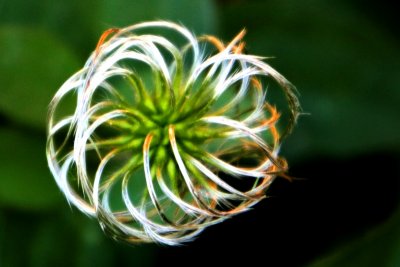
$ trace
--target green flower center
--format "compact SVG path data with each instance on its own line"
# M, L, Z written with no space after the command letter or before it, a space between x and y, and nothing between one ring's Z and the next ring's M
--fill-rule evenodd
M134 103L131 103L122 97L119 102L118 109L126 111L128 115L124 118L111 121L110 125L118 129L119 140L123 140L126 149L133 151L138 154L142 154L142 151L145 140L148 135L152 136L150 148L150 154L153 160L159 163L166 164L173 156L171 145L170 128L173 129L177 145L180 151L187 152L187 154L200 156L204 154L204 146L208 141L221 136L221 131L217 131L201 120L201 119L211 108L213 101L210 96L204 98L204 94L210 93L209 86L203 84L201 88L191 95L189 95L176 86L172 89L167 88L163 83L157 82L154 91L150 94L142 81L134 81L135 77L128 77L130 87L137 94ZM119 129L125 129L122 133Z

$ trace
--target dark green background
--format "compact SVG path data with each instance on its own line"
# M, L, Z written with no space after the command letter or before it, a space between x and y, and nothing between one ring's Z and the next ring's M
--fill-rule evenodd
M55 1L47 0L0 0L0 267L39 266L157 266L168 264L189 266L193 261L209 265L213 254L219 264L234 263L245 258L250 266L261 263L270 266L400 266L400 210L398 210L400 180L400 38L396 10L388 1L328 0L215 1L209 0L86 0ZM45 129L47 106L54 93L67 78L82 66L103 31L110 27L120 27L152 19L165 19L181 22L198 34L215 34L227 41L245 27L248 32L245 38L248 53L275 57L267 61L297 86L304 111L310 114L301 117L293 135L284 144L282 154L289 159L291 175L299 178L290 183L280 178L269 191L270 197L251 211L207 230L194 242L178 248L149 245L131 247L117 243L105 237L95 221L85 217L67 204L49 173L45 158Z

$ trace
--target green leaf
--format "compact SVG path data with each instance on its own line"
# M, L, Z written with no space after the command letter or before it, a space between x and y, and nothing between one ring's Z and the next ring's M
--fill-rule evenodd
M298 87L304 112L311 114L300 118L299 123L293 134L284 146L284 154L293 157L323 154L344 155L382 149L400 150L400 110L397 105L400 100L399 82L397 78L400 74L400 55L399 44L386 30L366 19L354 8L335 2L311 0L305 1L273 1L263 1L243 2L226 6L220 10L225 31L230 34L225 39L231 39L241 28L246 27L249 32L245 38L249 53L277 58L266 60ZM273 97L272 91L267 97Z
M12 26L2 26L0 29L0 50L3 51L0 61L0 113L4 114L7 118L20 124L25 125L39 129L44 129L47 115L47 108L50 101L57 90L69 76L79 68L75 56L60 42L55 39L48 33L37 29Z
M372 267L378 266L383 267L391 267L400 266L400 212L397 212L390 220L381 225L357 239L353 240L338 248L331 253L317 260L307 267L351 267L355 266Z
M172 0L168 1L162 0L118 0L114 1L102 1L100 9L100 15L108 26L112 26L123 27L144 21L161 19L164 20L169 20L180 23L193 30L198 34L205 33L212 33L216 31L217 25L217 16L214 1L210 0Z
M43 210L52 208L59 204L62 199L61 194L54 181L47 166L44 150L45 146L45 138L41 136L31 135L28 133L24 134L14 130L0 128L0 206L4 206L28 210Z

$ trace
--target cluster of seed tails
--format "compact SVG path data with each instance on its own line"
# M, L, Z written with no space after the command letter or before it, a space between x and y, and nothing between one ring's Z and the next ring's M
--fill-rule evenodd
M104 33L96 48L83 68L66 81L56 94L50 105L48 125L47 157L49 166L58 185L70 203L89 216L96 217L104 231L116 239L128 242L157 242L170 245L176 245L191 239L207 227L245 211L265 197L265 193L276 175L286 170L286 162L278 156L282 138L291 131L300 109L293 87L287 80L259 57L244 54L243 30L227 45L212 36L196 37L184 27L170 22L155 21L142 23L121 29L112 29ZM286 97L289 114L289 126L280 132L277 125L280 114L275 106L267 100L266 84L268 79L279 86Z

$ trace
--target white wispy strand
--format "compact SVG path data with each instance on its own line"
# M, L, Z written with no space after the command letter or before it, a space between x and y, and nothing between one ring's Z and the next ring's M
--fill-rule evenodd
M194 186L190 177L187 169L185 165L178 149L175 137L175 133L174 129L171 125L168 130L169 135L169 139L174 156L180 171L189 191L198 205L200 205L199 201L197 197L197 192L195 192Z

